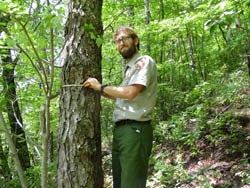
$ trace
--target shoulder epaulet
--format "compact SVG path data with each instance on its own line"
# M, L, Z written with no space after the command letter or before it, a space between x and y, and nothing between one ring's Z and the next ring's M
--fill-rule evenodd
M147 63L145 58L143 57L141 58L137 61L135 65L136 65L136 69L139 71L144 67L146 63Z

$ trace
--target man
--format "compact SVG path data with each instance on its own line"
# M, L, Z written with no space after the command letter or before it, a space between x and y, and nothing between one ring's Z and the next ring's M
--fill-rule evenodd
M115 123L113 135L112 158L113 182L113 188L145 188L146 186L148 163L152 147L153 132L150 122L152 118L152 113L156 100L157 72L154 60L148 56L142 56L139 52L139 39L133 28L122 26L115 32L114 39L117 45L117 49L124 59L123 61L126 65L123 82L120 86L109 86L105 84L101 84L96 78L89 78L84 82L84 86L101 92L102 96L115 100L116 103L113 115L113 119Z

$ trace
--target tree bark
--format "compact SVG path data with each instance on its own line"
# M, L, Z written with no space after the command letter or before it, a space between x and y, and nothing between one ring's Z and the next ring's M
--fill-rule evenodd
M198 83L197 76L196 71L197 73L197 63L195 59L194 47L195 43L194 45L193 33L191 29L189 29L189 26L186 26L187 37L189 50L190 61L191 59L190 65L192 69L192 72L194 84L197 84Z
M127 7L128 13L128 17L130 17L134 16L134 9L133 5L131 5ZM128 25L131 27L133 27L133 22L131 23L132 22L128 22Z
M17 151L17 150L14 143L8 130L3 116L2 111L0 111L0 125L2 125L3 130L6 136L11 153L12 156L14 160L17 172L18 173L22 188L26 188L27 187L26 184L26 180L24 174L19 158Z
M245 57L246 55L246 61L248 69L248 75L250 78L250 56L247 50L245 50L246 54Z
M11 178L11 173L8 163L8 159L7 154L4 150L2 143L2 139L0 135L0 174L2 177L0 177L1 178L3 177L3 179L8 180L12 179Z
M49 152L48 155L49 163L52 163L54 160L54 145L53 141L54 137L53 135L53 131L51 131L49 136L49 140L48 151Z
M144 0L145 14L146 18L145 19L145 24L147 25L147 37L146 50L149 55L150 53L150 34L148 30L149 30L148 27L149 28L148 26L150 22L150 11L149 4L149 0Z
M164 5L164 1L162 0L160 0L159 4L160 2L160 9L159 16L160 18L159 19L160 21L164 19L165 17Z
M70 84L81 84L89 77L95 77L101 81L101 46L97 46L97 38L103 35L101 18L102 0L71 0L69 6L69 13L66 25L66 55L62 73L61 82L62 84L60 100L60 121L58 137L58 161L57 174L58 188L70 187L99 188L103 187L103 181L101 149L100 107L100 94L92 90L81 87L63 87L63 85Z
M16 94L16 87L14 75L16 64L16 62L12 61L10 57L10 51L8 50L1 54L4 56L2 58L4 66L3 67L3 79L5 95L5 103L8 115L8 117L15 146L17 148L17 152L23 169L24 170L30 167L30 160L28 148L26 140L25 131L24 131L22 118Z

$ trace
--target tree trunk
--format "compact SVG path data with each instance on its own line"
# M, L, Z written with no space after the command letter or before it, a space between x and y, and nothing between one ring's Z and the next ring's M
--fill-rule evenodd
M10 57L10 52L8 49L4 54L2 58L4 66L3 67L3 79L5 95L5 102L9 121L13 138L15 146L17 150L18 154L23 170L24 170L30 167L30 160L28 148L25 135L25 132L23 128L23 123L16 94L16 87L14 75L15 70L16 62L12 61Z
M51 131L49 137L49 142L48 151L49 151L48 155L49 163L52 163L54 160L54 145L53 141L54 137L53 135L53 131Z
M248 50L244 50L246 51L246 55L245 54L246 58L246 61L248 69L248 74L250 78L250 56L248 52L247 51Z
M66 26L66 55L62 73L61 81L62 85L60 101L60 124L58 136L58 165L57 169L58 177L58 188L70 187L99 188L103 187L103 178L101 158L101 140L100 117L100 94L92 90L81 87L63 87L63 85L70 84L81 84L89 77L95 77L101 81L101 47L97 45L97 38L102 35L102 24L101 20L102 0L81 0L79 1L71 0L69 7L69 14Z
M159 19L160 21L164 19L165 17L164 4L163 0L160 0L159 4L160 2L160 6Z
M0 178L8 181L9 180L11 179L11 173L8 163L8 159L7 154L4 150L2 143L2 139L0 135L0 173L1 177Z
M49 144L50 126L51 128L50 121L50 99L49 97L45 97L44 109L42 110L41 115L42 116L40 121L41 121L42 138L42 142L43 152L41 162L41 184L42 188L47 188L48 184L48 171L49 153Z
M150 53L150 33L148 31L149 26L148 28L148 26L150 22L150 11L149 4L149 0L144 0L145 13L146 17L145 19L145 23L147 26L147 39L146 50L149 55Z
M7 139L9 147L11 152L10 152L14 160L16 169L19 177L19 179L21 183L22 188L26 188L27 187L26 184L26 180L24 174L19 158L17 151L17 148L16 148L14 143L8 130L1 110L0 112L0 124L2 127Z
M192 29L191 31L187 25L186 28L187 36L189 51L190 61L191 59L190 65L192 69L193 81L195 82L191 84L196 84L198 83L197 79L196 70L197 72L197 67L196 63L197 63L195 59L194 47L194 43Z
M128 13L128 17L130 17L130 18L134 16L134 9L133 5L131 5L127 7ZM131 27L133 27L133 22L131 23L132 22L128 22L128 25Z

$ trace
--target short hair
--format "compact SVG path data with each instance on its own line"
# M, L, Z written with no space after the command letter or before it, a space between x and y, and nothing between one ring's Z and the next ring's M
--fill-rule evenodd
M140 43L139 38L137 34L131 27L126 26L122 26L118 28L115 33L113 39L115 40L117 36L118 35L122 32L123 32L129 35L132 39L136 39L137 37L138 41L137 47L139 51L140 49Z

